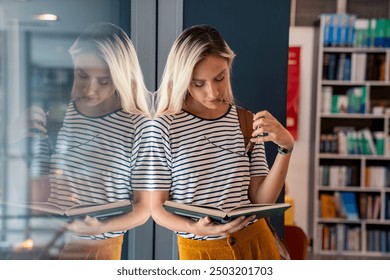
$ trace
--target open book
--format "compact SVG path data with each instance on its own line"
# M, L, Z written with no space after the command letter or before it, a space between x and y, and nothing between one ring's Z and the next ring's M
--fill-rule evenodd
M225 211L221 208L210 206L185 204L171 201L165 201L163 206L167 211L172 213L178 215L195 219L199 219L205 217L209 217L214 221L220 223L226 223L232 220L241 216L247 216L256 215L257 218L263 218L283 214L291 205L287 203L259 204L253 204L241 205L234 208L229 211Z
M68 208L64 209L57 205L52 203L44 202L35 202L27 205L27 207L34 211L34 212L38 214L51 215L58 215L66 217L74 218L78 218L88 216L99 218L101 219L130 212L132 211L132 204L130 200L123 200L114 202L102 204L78 204Z

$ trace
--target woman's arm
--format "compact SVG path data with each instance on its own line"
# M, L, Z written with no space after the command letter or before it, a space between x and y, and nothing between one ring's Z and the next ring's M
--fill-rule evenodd
M128 213L103 220L99 220L93 217L88 216L83 220L77 220L68 225L68 230L72 231L79 234L90 235L94 235L108 232L119 231L125 231L143 224L147 221L150 216L150 210L151 192L147 191L134 191L134 198L133 207L132 211Z
M237 231L241 229L254 218L254 216L248 217L240 217L226 224L217 224L211 221L210 217L206 217L196 221L173 214L165 210L162 205L169 198L168 191L154 191L152 194L151 215L155 222L160 225L173 231L188 232L200 236L224 236Z
M286 154L278 153L273 165L267 176L252 177L251 179L249 191L249 197L252 203L271 203L275 202L280 193L285 181L291 156L291 151L294 145L294 139L288 130L276 119L267 111L261 111L254 116L254 121L253 125L254 131L252 135L254 138L251 139L252 142L260 143L269 141L273 142L282 148L290 151ZM261 136L266 132L266 136Z

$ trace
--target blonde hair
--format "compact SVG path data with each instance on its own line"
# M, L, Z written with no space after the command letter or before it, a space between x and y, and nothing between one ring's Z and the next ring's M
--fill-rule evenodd
M70 48L69 51L73 59L77 56L84 53L94 53L100 57L108 66L114 86L119 95L121 101L121 105L124 111L135 114L144 114L150 117L148 102L148 92L145 86L143 76L136 52L131 40L123 30L114 24L108 23L98 23L90 26L79 36Z
M176 114L182 109L188 90L189 85L191 81L193 70L196 64L207 56L214 55L222 57L227 59L229 67L231 67L235 54L225 41L217 30L207 25L197 25L184 30L181 34L175 41L170 51L162 78L161 84L157 92L157 103L156 116L163 114ZM221 100L234 105L234 98L232 92L231 86L229 81L229 88Z

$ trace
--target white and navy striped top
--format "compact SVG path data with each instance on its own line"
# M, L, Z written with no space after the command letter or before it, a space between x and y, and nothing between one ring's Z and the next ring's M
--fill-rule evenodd
M256 144L252 154L251 163L245 153L244 140L239 124L236 107L231 106L226 114L217 119L203 119L183 110L176 115L162 116L155 119L153 126L153 139L152 145L154 173L152 187L157 190L169 190L170 200L188 204L214 205L229 210L241 204L249 204L248 191L251 176L267 176L269 169L265 154L264 144ZM190 233L178 232L183 237L195 239L210 239L221 238L218 236L200 237Z
M145 146L148 140L142 135L150 128L150 120L144 116L129 114L121 110L99 117L88 117L78 112L75 105L72 101L68 108L63 125L60 129L54 151L51 155L50 164L50 176L51 190L49 202L57 204L65 209L76 204L98 203L102 204L119 200L133 199L133 190L147 190L147 178L144 173L145 166L143 162ZM101 239L114 237L124 233L122 232L112 232L86 238ZM41 166L45 166L44 157L40 156ZM47 145L43 145L42 151L48 151ZM48 141L40 141L44 143L49 144Z

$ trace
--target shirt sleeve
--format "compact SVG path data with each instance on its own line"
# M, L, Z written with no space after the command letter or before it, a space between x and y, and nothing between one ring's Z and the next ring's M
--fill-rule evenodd
M47 135L45 135L45 136L37 138L33 138L32 145L32 158L30 172L32 177L48 176L50 172L50 161L52 152L51 152L49 144L50 139L49 139Z
M171 186L171 163L168 126L167 118L157 118L159 119L149 120L143 125L141 138L137 134L135 138L135 143L137 143L137 138L139 143L135 148L138 149L137 154L136 163L132 171L131 184L134 190L169 190Z
M254 148L251 155L250 172L251 177L260 176L267 176L269 172L269 168L268 163L266 158L265 147L264 143L258 143L254 145Z

